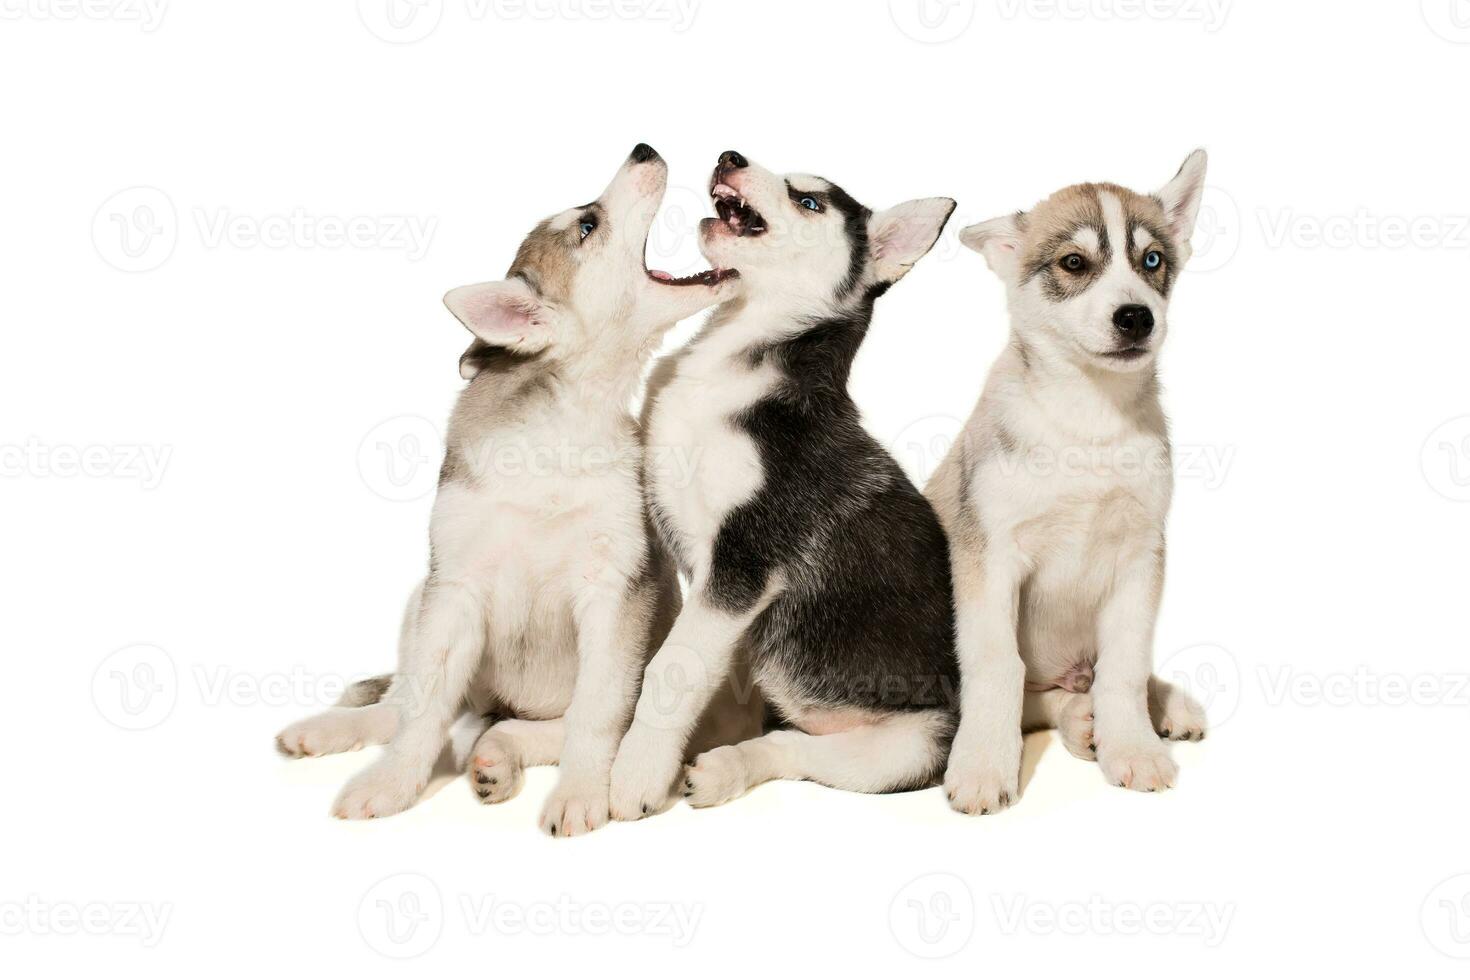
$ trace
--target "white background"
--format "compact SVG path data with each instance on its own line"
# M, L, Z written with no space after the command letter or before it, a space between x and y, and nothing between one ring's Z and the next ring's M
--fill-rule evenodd
M1466 83L1470 76L1470 5L1463 0L1387 3L1128 0L927 0L839 4L631 0L618 9L427 0L392 27L384 1L243 3L2 0L4 159L0 523L6 648L0 944L8 972L175 976L323 971L359 977L438 971L828 975L1127 969L1223 977L1283 961L1411 976L1458 976L1470 951L1465 608L1470 481ZM422 572L438 430L460 385L454 364L468 337L438 302L447 287L499 276L538 217L594 197L636 140L652 142L671 163L674 183L649 262L683 272L699 266L690 230L716 153L731 146L774 168L826 174L874 207L944 193L960 207L938 249L882 301L852 384L870 426L921 480L971 404L1006 332L1000 285L953 233L1084 178L1155 189L1198 144L1212 152L1196 265L1179 281L1162 371L1181 461L1157 659L1211 704L1211 738L1179 749L1180 786L1162 797L1115 790L1046 733L1029 739L1024 799L1007 814L977 819L951 814L939 790L868 798L801 784L768 785L717 811L671 813L567 842L541 837L534 821L555 772L538 769L513 803L481 808L462 780L447 781L407 815L360 825L328 819L330 799L369 754L288 763L271 750L276 729L332 699L341 680L391 668L401 602ZM416 244L397 228L405 218L432 232ZM336 243L332 227L351 220L359 238Z

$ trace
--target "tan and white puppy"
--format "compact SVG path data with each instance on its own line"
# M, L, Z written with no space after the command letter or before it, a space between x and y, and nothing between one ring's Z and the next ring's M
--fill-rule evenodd
M1147 792L1172 787L1177 771L1163 738L1198 739L1205 733L1205 714L1194 700L1151 675L1153 632L1163 584L1166 518L1173 489L1169 439L1154 368L1166 335L1169 296L1187 259L1205 180L1206 154L1198 149L1161 191L1145 196L1112 184L1081 184L1059 191L1032 209L965 228L960 236L1006 282L1012 340L993 368L978 405L927 489L951 540L961 672L961 721L947 766L945 789L955 809L969 813L994 813L1018 799L1023 729L1056 726L1071 753L1098 762L1111 783Z
M468 767L481 801L501 802L521 788L523 766L561 762L560 780L541 816L542 829L559 836L587 832L608 821L609 772L638 695L643 668L679 612L675 569L646 521L639 428L628 410L644 365L669 326L727 297L730 274L713 271L680 279L644 267L645 241L667 183L667 166L651 147L639 143L599 199L547 218L524 240L505 280L454 289L444 301L476 338L460 361L468 382L453 411L431 523L429 573L406 609L396 675L356 686L338 707L285 729L277 742L290 755L317 755L387 742L386 754L347 784L332 808L336 816L353 819L388 816L408 808L423 790L457 715L504 717L479 736ZM727 716L719 699L703 717L703 748L759 733L759 703Z

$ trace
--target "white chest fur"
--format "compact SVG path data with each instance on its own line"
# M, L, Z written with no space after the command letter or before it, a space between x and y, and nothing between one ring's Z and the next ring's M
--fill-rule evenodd
M681 355L675 374L657 396L649 422L645 449L650 487L666 533L678 544L677 553L692 566L685 570L696 580L706 571L715 535L727 514L753 496L763 481L760 453L751 439L734 423L734 417L766 394L778 378L770 367L752 367L735 339L739 336L739 322L730 322L712 336L702 338Z

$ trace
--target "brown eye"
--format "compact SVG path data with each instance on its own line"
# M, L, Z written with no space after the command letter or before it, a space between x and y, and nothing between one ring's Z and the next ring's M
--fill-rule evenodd
M1060 264L1066 270L1073 273L1080 273L1085 270L1087 264L1085 259L1079 254L1075 253L1071 253L1062 258Z

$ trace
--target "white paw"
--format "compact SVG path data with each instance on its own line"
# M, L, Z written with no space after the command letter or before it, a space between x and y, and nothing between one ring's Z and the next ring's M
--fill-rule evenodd
M1109 783L1142 792L1153 792L1166 790L1172 787L1177 776L1177 767L1171 758L1166 744L1158 741L1118 745L1105 741L1099 744L1098 761Z
M285 728L276 737L276 746L283 753L294 758L319 756L362 749L369 740L353 713L355 709L335 709L304 719Z
M481 802L487 804L496 804L510 799L519 793L524 781L524 770L518 755L496 743L488 744L483 738L475 747L467 768L468 777L472 788Z
M721 805L743 795L750 787L749 775L741 751L734 746L722 746L701 754L684 770L681 788L682 796L694 807L705 807Z
M636 721L623 740L611 772L610 808L612 818L621 821L637 820L667 808L681 768L680 747L670 733L641 726Z
M587 783L580 780L571 781L563 777L543 808L540 820L541 829L552 836L567 837L589 833L605 826L610 818L609 792L606 786Z
M1200 741L1206 736L1207 719L1203 708L1190 696L1176 687L1172 687L1163 697L1160 704L1153 707L1154 730L1163 738L1173 740Z
M962 813L988 815L1006 809L1018 799L1022 740L1018 731L1013 737L982 742L980 748L962 748L957 745L951 752L944 780L944 789L952 808Z
M1058 733L1064 745L1071 754L1078 758L1090 761L1097 759L1093 724L1092 699L1086 695L1073 695L1062 709L1057 726Z
M370 819L391 816L409 808L423 790L426 780L420 780L399 766L385 760L371 766L348 782L333 805L331 814L342 819Z

